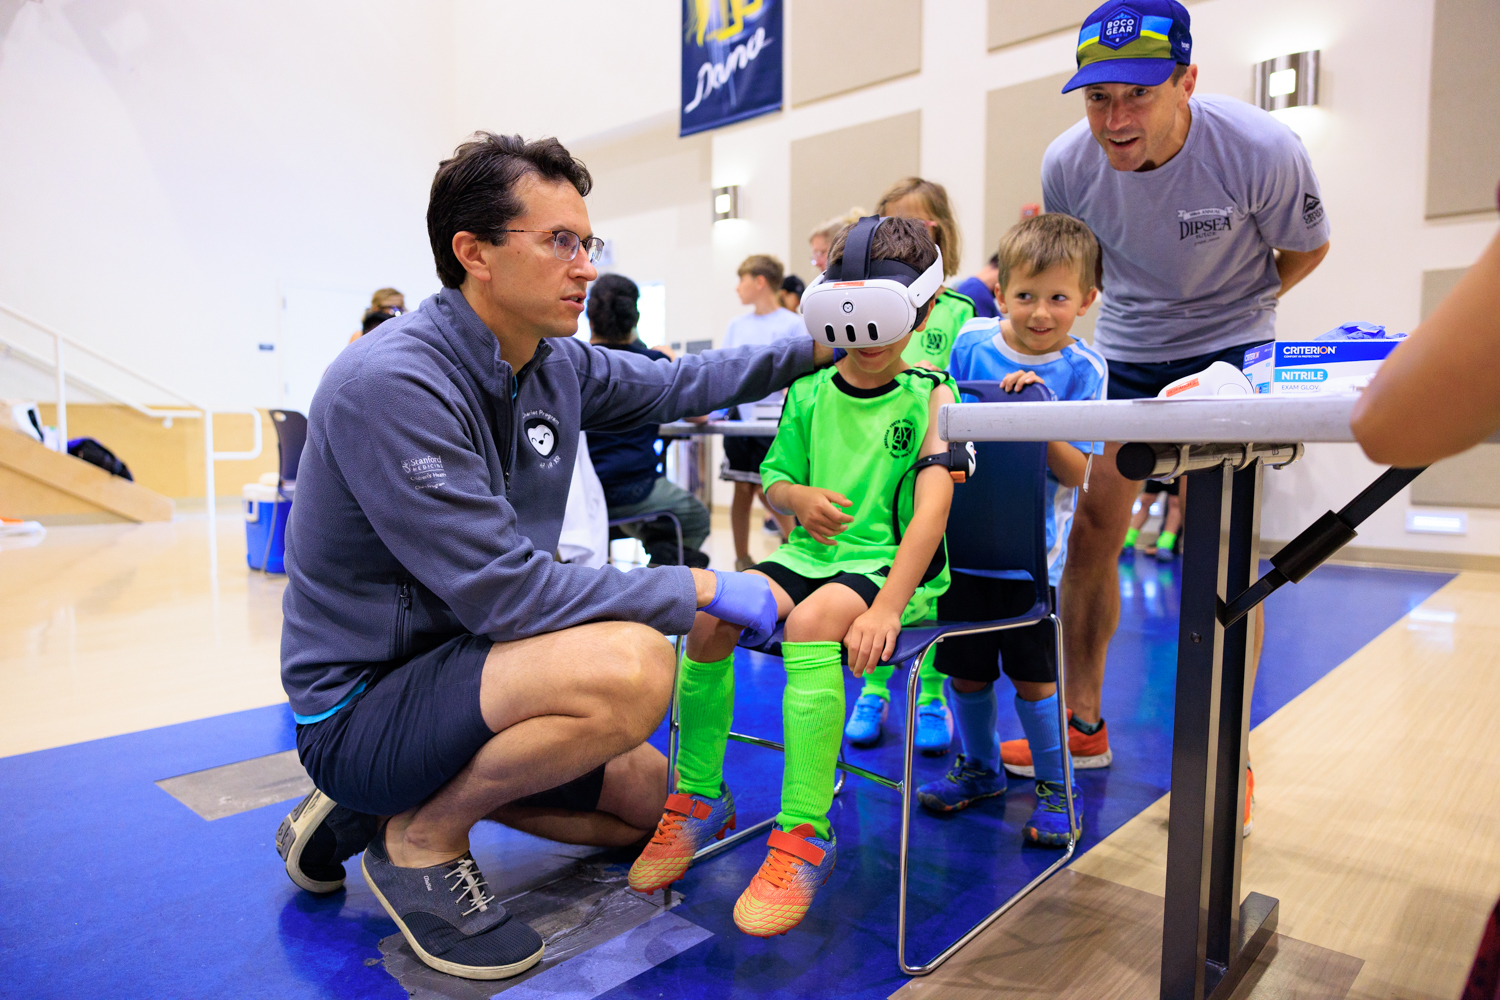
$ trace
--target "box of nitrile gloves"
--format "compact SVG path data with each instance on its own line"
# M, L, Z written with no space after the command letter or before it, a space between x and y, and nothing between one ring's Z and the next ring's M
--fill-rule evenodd
M1244 354L1242 370L1251 383L1256 394L1267 394L1271 392L1271 383L1274 371L1274 359L1276 344L1271 342L1248 349Z
M1347 392L1363 388L1371 379L1382 362L1407 336L1403 333L1390 333L1376 324L1348 323L1312 341L1280 341L1275 343L1274 368L1271 389L1273 395L1306 395Z

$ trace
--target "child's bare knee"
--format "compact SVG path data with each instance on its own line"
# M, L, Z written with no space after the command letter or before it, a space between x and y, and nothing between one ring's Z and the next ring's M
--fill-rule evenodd
M848 629L839 623L832 622L813 605L805 603L794 608L786 620L784 630L786 640L793 642L842 642L844 632Z

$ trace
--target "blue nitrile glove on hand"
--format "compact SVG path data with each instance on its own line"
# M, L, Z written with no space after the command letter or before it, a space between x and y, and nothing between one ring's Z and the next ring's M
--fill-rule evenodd
M743 627L742 644L753 647L764 643L774 632L777 622L776 602L766 578L739 572L728 573L711 569L716 578L716 589L712 601L699 610L720 619Z

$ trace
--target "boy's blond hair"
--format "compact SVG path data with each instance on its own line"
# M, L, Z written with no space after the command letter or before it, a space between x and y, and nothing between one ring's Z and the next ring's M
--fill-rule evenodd
M881 197L876 210L878 215L885 216L890 205L908 196L915 196L921 204L925 216L935 224L932 230L933 239L943 255L944 278L950 278L957 273L960 263L962 245L959 229L951 209L946 190L941 184L918 177L907 177L893 184Z
M1058 213L1045 213L1023 220L1014 226L1001 238L997 254L999 271L997 286L1002 296L1012 275L1035 275L1059 264L1071 265L1077 269L1083 296L1100 286L1101 255L1099 245L1093 233L1081 220Z
M855 206L841 216L836 216L826 220L818 225L809 235L809 241L821 235L831 244L841 232L860 218L870 214L861 207Z
M740 264L736 275L742 277L748 274L765 278L770 289L774 291L779 290L784 279L784 265L772 255L756 254L748 257Z

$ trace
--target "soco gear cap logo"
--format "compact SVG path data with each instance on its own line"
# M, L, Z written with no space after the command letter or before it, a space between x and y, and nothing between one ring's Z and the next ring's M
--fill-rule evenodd
M891 455L896 458L901 458L911 454L915 447L916 437L915 423L907 418L899 418L891 423L884 435L884 443Z
M1118 49L1140 37L1142 22L1141 15L1127 7L1121 7L1106 16L1100 26L1099 43L1111 49Z

